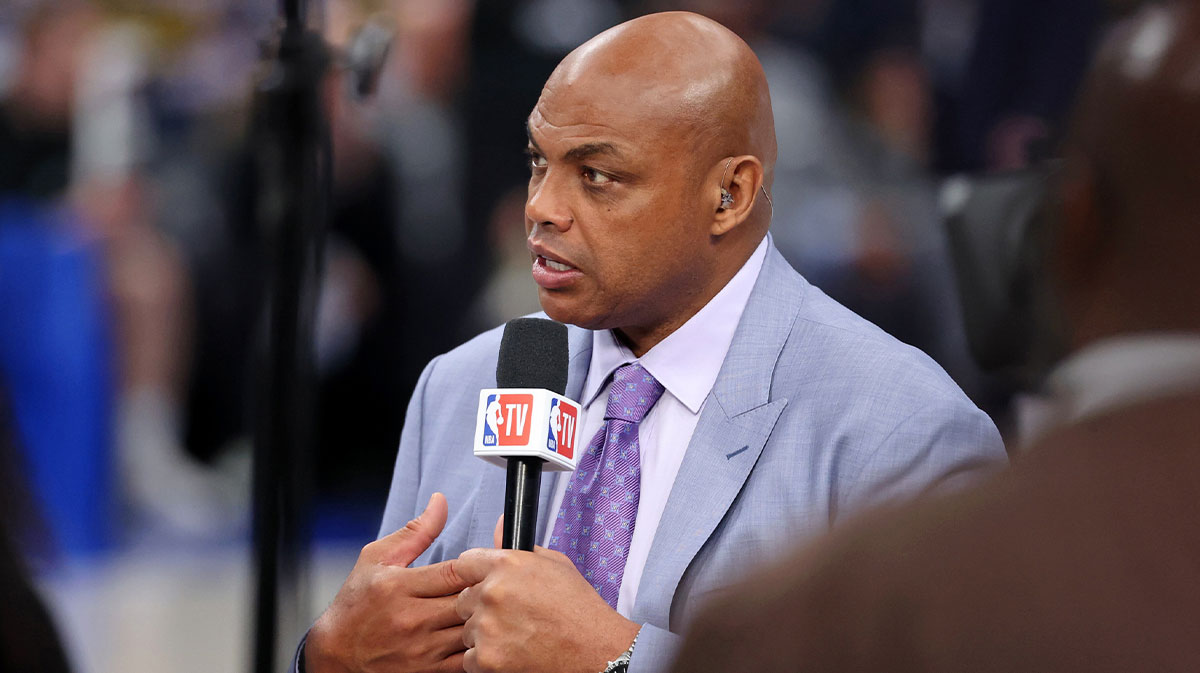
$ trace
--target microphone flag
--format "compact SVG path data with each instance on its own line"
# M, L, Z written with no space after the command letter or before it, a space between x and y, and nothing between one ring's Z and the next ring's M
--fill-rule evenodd
M536 457L545 460L547 470L574 471L578 458L576 454L580 406L574 401L548 390L531 388L481 389L473 455L500 466L506 466L508 457Z

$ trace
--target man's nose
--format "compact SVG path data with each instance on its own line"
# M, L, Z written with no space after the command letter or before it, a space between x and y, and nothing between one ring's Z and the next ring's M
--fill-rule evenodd
M573 222L573 217L566 191L567 186L563 182L561 173L556 175L554 171L548 171L540 182L530 185L525 211L527 221L537 226L550 225L564 231L570 227Z

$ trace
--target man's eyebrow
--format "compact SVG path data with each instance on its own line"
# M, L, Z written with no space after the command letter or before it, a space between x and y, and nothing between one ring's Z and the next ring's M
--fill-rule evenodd
M540 154L544 154L541 149L533 138L531 129L528 121L526 121L525 126L527 134L528 141L531 146Z
M594 143L588 143L574 147L567 151L564 155L564 160L569 161L578 161L598 155L603 155L605 154L620 157L621 153L613 144L606 142L596 142Z
M604 154L620 157L622 154L616 146L608 142L594 142L577 146L567 151L562 158L566 161L579 161L594 156ZM544 153L533 137L528 120L525 125L529 144L540 154L544 155Z

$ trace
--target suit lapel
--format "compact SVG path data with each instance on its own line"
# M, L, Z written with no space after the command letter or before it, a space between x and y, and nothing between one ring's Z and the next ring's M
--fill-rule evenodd
M497 518L503 513L506 482L506 471L502 468L487 465L483 470L476 491L471 523L467 537L467 547L491 547ZM573 400L580 398L590 363L592 344L592 335L591 331L568 325L569 351L568 380L565 396ZM550 514L548 510L554 490L561 473L545 471L543 475L539 498L538 521L536 539L539 543L544 537ZM536 317L546 317L540 314Z
M673 596L686 570L721 521L745 483L788 400L770 400L770 388L776 362L789 335L803 300L804 284L772 245L713 388L705 403L657 529L641 579L632 619L669 628Z

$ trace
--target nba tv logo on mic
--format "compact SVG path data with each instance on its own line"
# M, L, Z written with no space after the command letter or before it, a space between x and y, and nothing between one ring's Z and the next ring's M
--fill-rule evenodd
M577 421L577 408L573 405L566 405L557 400L551 400L549 427L549 434L547 442L547 448L552 451L556 451L567 458L572 458L574 453L575 428Z
M539 457L548 462L545 468L555 470L574 470L577 461L576 448L578 430L579 404L545 389L485 389L480 392L479 419L474 450L475 455L499 465L505 465L504 459L521 456Z
M533 394L493 394L488 396L484 418L484 426L483 445L488 446L520 446L529 442L529 422L533 404Z

